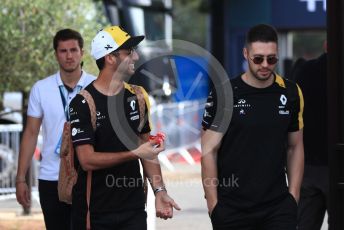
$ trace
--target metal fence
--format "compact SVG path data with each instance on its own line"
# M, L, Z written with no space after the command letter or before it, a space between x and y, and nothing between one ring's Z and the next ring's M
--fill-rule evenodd
M18 156L20 144L20 134L23 128L22 124L6 124L0 125L0 200L11 199L15 197L15 180L17 169ZM37 165L34 159L33 161L31 171L31 180L32 190L36 190L37 184Z
M170 159L171 154L178 154L185 159L185 162L189 164L194 164L196 163L193 157L190 153L190 149L196 149L200 153L200 134L202 117L204 109L205 101L193 100L195 101L185 101L181 102L160 104L152 107L151 112L151 119L153 126L153 133L161 131L165 133L167 137L166 142L166 151L159 155L160 162L170 171L174 171L174 167Z
M10 194L15 193L15 184L16 168L17 170L16 164L18 157L20 138L20 133L22 130L22 125L18 124L11 125L0 125L0 196L6 195Z

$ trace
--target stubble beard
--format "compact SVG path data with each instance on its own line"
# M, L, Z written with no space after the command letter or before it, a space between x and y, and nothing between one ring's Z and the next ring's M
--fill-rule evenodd
M249 67L252 76L257 80L262 82L266 82L266 81L270 80L273 75L273 70L269 69L268 69L270 73L269 74L267 77L263 76L265 77L261 77L258 73L258 71L254 71L250 68Z

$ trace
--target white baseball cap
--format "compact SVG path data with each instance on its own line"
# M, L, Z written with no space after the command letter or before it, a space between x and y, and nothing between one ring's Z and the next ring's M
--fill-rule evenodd
M92 41L91 46L91 55L97 60L114 51L120 49L126 49L137 46L144 38L144 36L132 36L128 33L120 26L111 26L99 31Z

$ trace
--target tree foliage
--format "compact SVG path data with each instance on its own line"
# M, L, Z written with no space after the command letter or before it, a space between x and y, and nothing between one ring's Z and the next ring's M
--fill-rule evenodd
M207 31L207 13L203 7L206 1L202 0L173 0L173 38L178 39L184 40L191 41L203 47L206 47Z
M84 48L85 52L84 57L84 69L92 73L97 73L96 68L94 63L89 54L91 40L99 29L103 27L106 21L101 11L101 7L91 0L86 0L82 1L76 0L54 0L50 1L42 0L2 0L0 7L0 48L1 52L0 59L0 96L5 91L21 91L28 92L35 81L43 78L55 72L58 68L58 66L54 56L54 52L52 43L53 37L58 30L64 28L71 28L80 32L84 38L85 42Z
M298 32L300 31L293 32L293 51L295 59L302 57L306 59L310 59L318 57L318 56L324 52L324 48L323 46L326 39L326 30L321 30L323 31L306 31Z

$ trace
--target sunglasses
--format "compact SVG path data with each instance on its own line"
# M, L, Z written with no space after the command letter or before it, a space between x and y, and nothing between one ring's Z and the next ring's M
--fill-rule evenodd
M136 46L134 47L133 47L126 49L128 55L132 55L137 49L137 46Z
M134 46L136 47L132 47L127 49L122 49L115 51L111 52L113 53L110 53L115 55L120 53L120 51L122 51L128 55L129 56L133 54L137 49L137 46Z
M253 63L258 65L263 63L264 62L265 56L254 56L252 59L250 56L250 60L251 59ZM266 60L269 65L273 65L277 63L279 59L275 56L268 56L267 55Z

